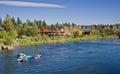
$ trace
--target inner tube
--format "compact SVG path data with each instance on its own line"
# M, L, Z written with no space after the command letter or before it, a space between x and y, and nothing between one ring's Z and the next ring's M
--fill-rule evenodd
M19 62L27 62L28 60L24 58L22 59L20 58L16 60Z

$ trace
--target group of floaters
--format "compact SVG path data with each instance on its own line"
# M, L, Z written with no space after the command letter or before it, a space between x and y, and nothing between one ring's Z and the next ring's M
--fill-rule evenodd
M19 53L17 56L17 61L20 62L26 62L31 59L38 59L42 56L41 55L40 53L36 54L36 56L35 57L30 55L27 55L23 53Z

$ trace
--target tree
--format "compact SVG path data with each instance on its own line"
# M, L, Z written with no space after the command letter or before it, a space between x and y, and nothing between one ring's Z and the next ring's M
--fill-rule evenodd
M12 37L8 35L10 34L6 31L4 30L3 30L1 31L0 32L0 38L4 40L4 44L6 45L10 45L13 44L14 41Z
M31 24L30 20L27 19L26 21L26 25L29 26L31 26Z
M10 16L8 15L7 15L5 20L3 24L3 28L7 31L10 31L15 29L14 26L14 25Z
M22 24L22 22L20 18L18 16L17 21L17 25L20 24Z
M74 32L74 38L75 38L80 36L80 34L79 30L78 30Z
M0 28L2 25L2 20L0 16Z
M38 28L42 28L42 21L40 19L38 22Z
M8 35L8 32L4 31L6 30L1 30L3 31L0 31L0 38L2 39L6 39Z
M32 28L33 32L34 32L33 36L39 35L38 34L38 30L39 30L38 26L34 23L34 24Z
M59 23L58 22L55 24L56 28L59 28Z
M32 27L31 29L31 27L27 28L26 35L29 36L37 36L38 34L38 28L36 24L35 23Z
M75 23L72 23L72 24L73 29L76 25Z
M44 28L47 28L47 23L46 25L45 19L42 23L42 27Z
M11 45L15 42L14 41L11 36L7 36L7 38L5 40L4 44L7 45Z
M55 27L53 24L51 25L50 26L51 29L55 29Z
M12 30L9 32L9 36L11 36L14 40L18 35L17 30Z
M15 21L14 17L12 17L12 21L14 26L16 25L16 21Z
M27 29L25 28L21 28L18 34L21 35L26 35Z

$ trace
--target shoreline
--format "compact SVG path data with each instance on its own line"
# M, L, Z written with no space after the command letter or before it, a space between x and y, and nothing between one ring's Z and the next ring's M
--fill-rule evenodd
M103 36L97 35L88 35L80 37L73 38L75 37L61 37L49 38L47 37L46 39L42 39L38 40L38 41L33 38L31 39L21 39L19 38L15 41L14 45L8 46L7 44L8 50L13 50L17 47L23 46L36 45L50 44L58 43L71 42L78 42L88 40L92 40L103 39L107 38L108 39L113 38L117 38L117 37L113 35L109 36L101 37ZM0 49L1 51L4 49Z

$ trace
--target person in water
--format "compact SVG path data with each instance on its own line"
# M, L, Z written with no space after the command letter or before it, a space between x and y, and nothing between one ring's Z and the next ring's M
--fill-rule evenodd
M27 62L28 61L27 56L27 55L23 53L19 53L17 57L19 58L17 59L19 63L20 62Z
M19 55L18 53L18 58L26 58L26 54L22 53L20 53Z
M37 53L35 59L37 59L41 57L41 54L39 53Z

